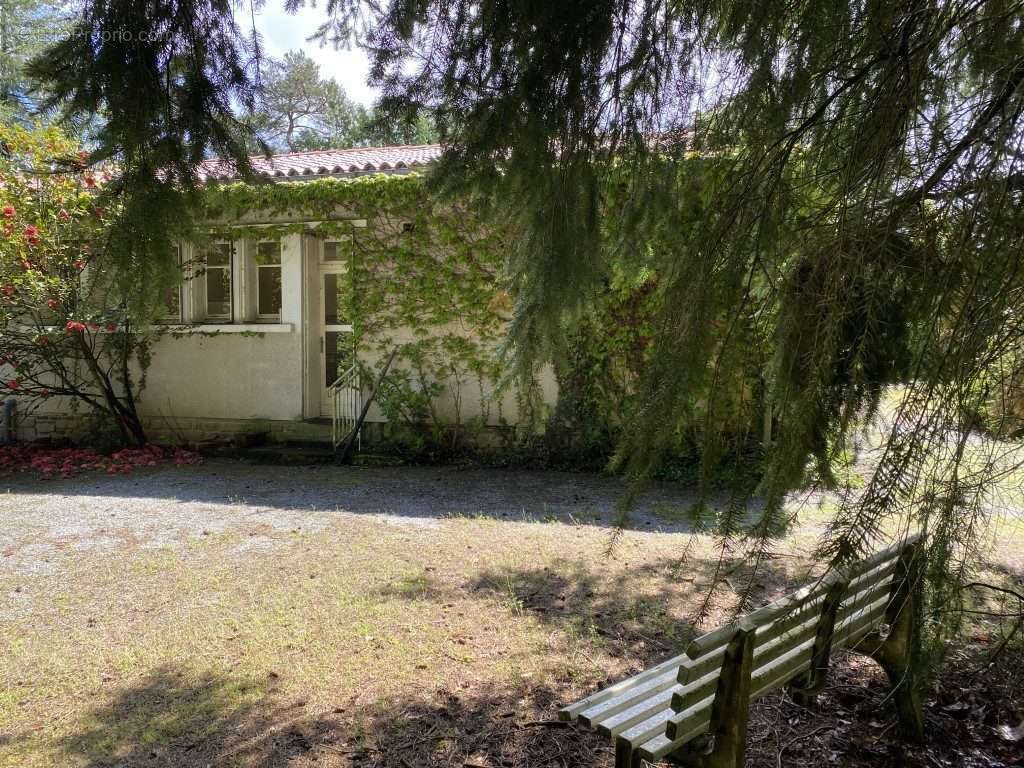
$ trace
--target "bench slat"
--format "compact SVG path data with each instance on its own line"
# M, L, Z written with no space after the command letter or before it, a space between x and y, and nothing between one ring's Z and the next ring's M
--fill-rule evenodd
M751 690L758 693L750 695L751 700L765 690L764 683L772 681L791 670L799 667L803 662L810 663L810 655L814 637L804 640L752 672L751 681ZM666 735L674 741L678 733L688 731L700 722L694 716L710 718L710 704L713 700L715 691L712 689L709 696L691 703L686 709L673 713L666 723Z
M853 645L866 634L882 624L885 616L885 612L889 601L888 596L885 596L848 617L841 625L837 625L833 640L833 647L849 647Z
M672 707L675 712L688 711L701 702L713 696L717 688L721 668L716 668L686 685L672 697Z
M664 709L656 713L649 718L636 724L619 735L617 741L626 743L635 748L636 745L646 742L665 732L665 724L669 716L674 713L666 706Z
M750 700L752 701L763 694L775 689L810 667L814 641L813 637L796 646L787 652L755 672L751 679L751 691Z
M754 674L761 667L768 665L780 656L788 652L794 647L813 638L814 622L812 621L789 634L779 636L754 651ZM721 668L717 668L696 681L682 688L672 699L672 708L677 712L684 712L715 693Z
M758 628L758 643L768 642L779 632L797 623L801 623L811 617L817 619L823 605L825 596L824 592L816 595L810 600L794 608L788 613L782 615L773 621ZM843 599L848 600L866 591L873 589L879 584L888 584L896 566L896 559L892 559L872 570L850 580Z
M881 598L888 598L891 588L891 582L883 582L874 585L869 589L855 595L846 601L841 603L837 612L837 620L872 604Z
M624 692L662 674L667 670L675 674L679 666L690 661L684 654L680 654L636 675L622 680L596 692L573 704L559 710L559 717L563 720L573 720L583 711Z
M591 707L578 713L577 718L585 725L591 727L646 698L660 693L676 685L677 674L674 669L669 669L659 676L630 687L616 696L598 703Z
M822 578L817 582L760 608L745 616L744 619L760 628L764 624L768 623L819 596L823 597L829 587ZM737 629L735 623L730 623L691 641L686 650L687 657L696 660L728 644Z
M628 708L620 711L595 724L595 730L604 735L614 737L670 706L673 697L681 687L677 684L667 690L656 693L640 701Z
M659 761L669 754L677 750L708 730L710 718L691 730L683 734L680 738L673 740L668 738L665 734L661 734L637 747L636 751L645 759L651 761Z
M676 748L675 743L663 734L659 735L639 746L635 749L641 757L646 760L652 762L660 761ZM679 740L679 746L683 746L688 740ZM694 737L700 734L698 732Z

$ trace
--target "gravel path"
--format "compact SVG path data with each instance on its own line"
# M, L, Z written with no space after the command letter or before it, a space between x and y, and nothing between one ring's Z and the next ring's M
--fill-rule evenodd
M612 527L619 518L617 507L626 488L620 479L587 474L422 467L293 467L258 465L235 460L209 460L197 467L164 467L123 476L88 474L69 479L43 480L21 476L0 479L0 521L0 573L51 573L65 557L84 551L113 551L126 544L147 548L172 547L183 540L215 533L247 530L246 548L271 545L270 537L252 537L252 529L274 532L321 530L346 517L363 516L411 529L438 525L441 519L462 516L572 523ZM651 486L629 514L628 526L642 530L674 532L686 530L678 515L693 501L692 494L677 486L667 484Z

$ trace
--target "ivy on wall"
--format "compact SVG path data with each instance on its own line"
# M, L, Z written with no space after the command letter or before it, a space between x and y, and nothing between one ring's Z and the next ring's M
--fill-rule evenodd
M658 269L657 241L641 251L630 247L627 229L605 231L599 263L605 274L600 288L578 310L563 317L564 335L552 356L559 389L559 402L549 414L534 383L518 380L500 353L512 314L514 283L506 272L517 237L489 216L487 224L466 204L432 196L422 175L376 175L355 178L211 186L204 195L210 238L255 239L302 233L350 242L346 303L354 328L354 344L365 360L383 360L397 343L401 362L383 383L379 402L390 422L409 428L403 438L418 448L442 445L455 450L485 422L505 423L498 394L513 391L519 408L520 436L528 435L530 447L544 450L547 462L604 466L612 456L631 418L643 408L636 386L652 355L653 322L667 298ZM751 441L763 407L763 374L771 349L759 308L751 308L740 323L719 321L708 343L717 344L728 334L746 337L747 364L732 381L721 381L721 372L709 367L702 386L695 389L668 455L692 456L708 423L723 433L714 442L724 453L742 451ZM700 161L696 159L688 218L697 223L705 214ZM442 394L454 405L454 422L441 418L434 405ZM468 392L474 392L481 418L463 418ZM719 385L715 418L709 418L707 394L713 382ZM615 184L607 188L603 205L618 206ZM664 232L666 252L671 239L689 236L684 230Z
M503 273L508 235L496 226L485 226L462 204L433 198L419 174L397 175L376 174L348 179L322 179L254 185L242 183L212 186L206 192L203 218L211 224L205 235L211 238L277 238L298 232L348 244L348 267L344 299L353 328L353 343L363 361L383 360L392 347L399 346L399 361L381 387L377 401L392 424L404 424L409 432L401 437L420 445L444 443L452 449L487 422L504 423L506 416L501 410L501 395L511 389L527 413L537 400L532 386L510 381L500 351L512 305ZM452 419L444 419L435 406L443 394L451 405ZM465 397L475 392L476 408L469 409ZM482 415L465 418L468 410Z

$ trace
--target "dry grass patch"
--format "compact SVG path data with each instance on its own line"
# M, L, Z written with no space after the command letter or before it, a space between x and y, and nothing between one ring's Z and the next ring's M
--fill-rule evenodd
M1 764L15 766L107 765L141 749L170 765L205 765L213 749L216 765L264 759L221 738L256 718L266 730L269 714L297 709L305 718L350 712L344 740L358 740L362 722L375 720L390 707L415 700L427 708L450 694L552 689L570 697L608 676L621 675L687 638L686 616L701 595L701 580L681 573L696 565L678 563L683 536L625 533L610 556L607 528L455 518L430 526L396 526L369 519L347 519L315 533L230 530L159 548L125 547L112 551L83 553L55 572L0 576L0 594L16 594L31 605L4 617Z

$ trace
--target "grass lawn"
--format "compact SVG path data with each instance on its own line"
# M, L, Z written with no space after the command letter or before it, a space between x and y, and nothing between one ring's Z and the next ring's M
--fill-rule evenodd
M655 520L672 502L655 502L641 529L615 534L602 510L586 514L588 502L569 499L549 515L529 512L538 490L532 478L517 510L514 498L458 501L457 472L440 477L447 496L408 491L425 509L373 510L373 493L389 494L383 479L351 470L250 467L211 463L202 467L163 469L139 478L14 483L0 504L5 530L0 568L0 765L24 768L67 766L393 766L611 765L607 740L550 724L558 706L671 653L695 633L690 621L706 597L717 557L712 540ZM754 600L759 603L804 579L821 516L812 509L757 579ZM1024 546L1018 521L1007 520L997 559L1019 573ZM737 597L727 583L711 597L709 626L727 616ZM264 489L287 480L302 487L291 506ZM395 467L386 482L404 484L412 471ZM865 668L870 684L884 695L880 676ZM728 583L742 584L745 573L736 571Z

